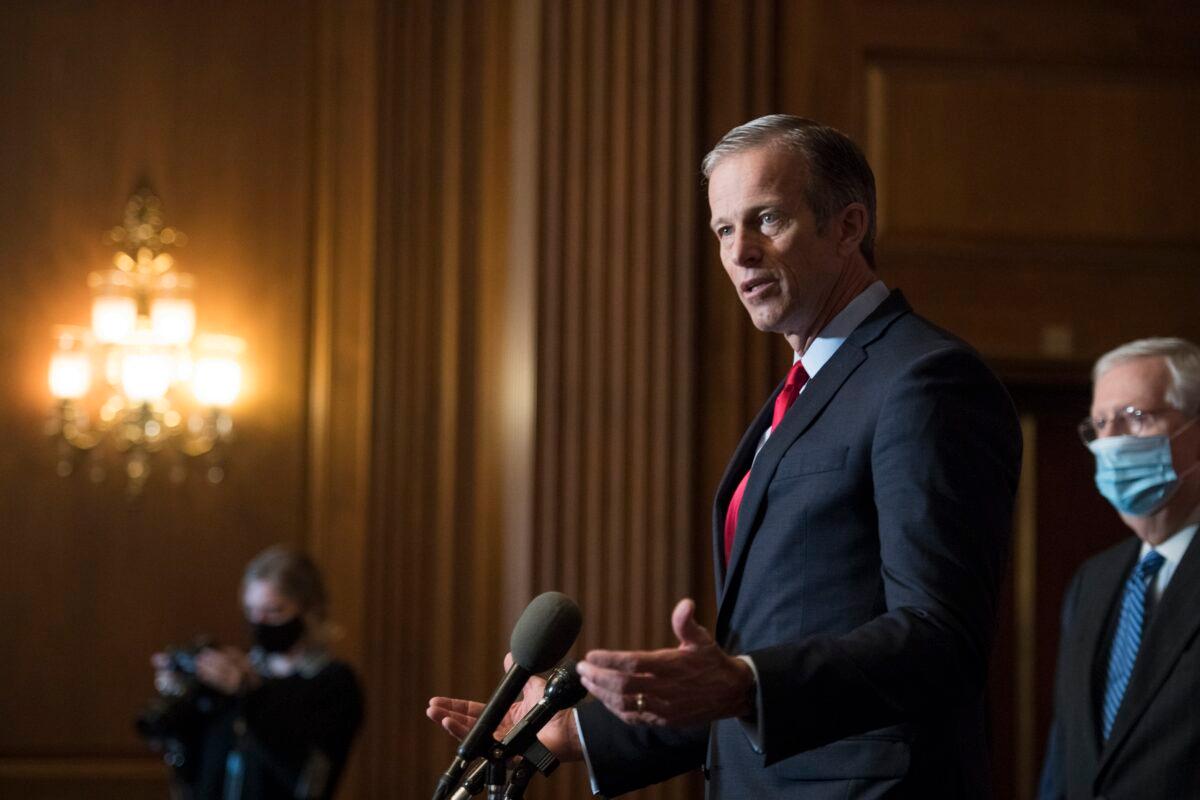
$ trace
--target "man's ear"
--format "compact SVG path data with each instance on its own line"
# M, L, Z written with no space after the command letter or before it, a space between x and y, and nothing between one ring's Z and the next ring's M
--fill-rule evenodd
M838 250L844 255L848 255L859 250L860 245L867 232L868 224L868 214L865 205L856 202L850 204L841 210L834 220L838 241Z

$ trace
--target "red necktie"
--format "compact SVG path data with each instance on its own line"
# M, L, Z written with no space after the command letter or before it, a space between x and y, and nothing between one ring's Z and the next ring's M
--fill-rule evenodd
M801 361L796 360L790 370L783 388L775 399L771 428L772 432L777 427L790 407L795 401L801 389L809 378ZM749 469L737 487L728 505L724 529L724 554L726 565L729 560L737 526L738 512L750 474Z

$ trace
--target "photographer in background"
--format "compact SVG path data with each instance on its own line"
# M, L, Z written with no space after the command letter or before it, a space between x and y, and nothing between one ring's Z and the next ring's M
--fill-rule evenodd
M320 573L309 557L290 547L276 545L257 555L246 568L242 583L242 604L255 643L249 654L228 645L203 647L194 656L194 681L204 701L191 703L197 708L187 718L188 730L174 733L187 744L185 768L176 770L177 787L185 798L197 800L272 800L276 798L331 798L362 720L362 695L357 678L347 663L333 660L328 652L327 598ZM185 676L179 671L178 655L157 652L151 660L156 669L155 685L163 695L180 695Z

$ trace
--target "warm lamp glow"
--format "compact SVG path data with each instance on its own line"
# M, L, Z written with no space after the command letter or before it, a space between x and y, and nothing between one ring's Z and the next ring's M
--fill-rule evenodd
M193 365L192 382L195 397L202 404L213 407L226 408L233 404L241 391L242 371L238 358L245 344L237 337L210 335L198 338L199 355Z
M102 296L94 299L92 309L92 324L97 340L103 343L114 343L122 341L129 337L136 328L137 318L137 303L132 297Z
M102 482L112 462L123 463L130 497L140 494L156 461L163 463L172 482L186 481L197 458L203 456L203 474L211 484L223 481L225 450L233 438L233 419L228 410L241 392L243 341L237 337L196 334L197 310L193 301L194 277L174 270L174 258L164 250L183 245L187 238L178 230L163 225L162 202L145 186L128 199L123 223L109 230L108 240L119 247L112 260L114 268L92 273L87 277L92 299L92 327L57 326L48 375L50 390L56 399L46 432L55 438L59 456L56 472L65 477L84 465L91 481Z
M55 353L51 360L49 375L50 390L54 397L61 399L78 399L86 395L90 386L91 376L91 368L90 359L84 353Z
M184 298L156 298L150 305L150 317L151 327L157 340L165 344L182 345L191 341L195 330L196 314L192 301Z
M56 350L52 356L49 371L49 384L52 395L60 400L74 400L84 397L90 389L92 362L89 350L88 332L83 328L75 326L58 326L55 331Z
M196 362L193 380L194 392L198 401L205 405L224 408L230 406L236 399L240 391L242 375L241 366L235 360L218 358L202 358Z
M138 307L132 284L128 277L118 271L112 270L104 272L90 274L88 282L93 291L92 314L92 327L97 341L106 344L121 342L131 336L136 328L138 317Z
M121 385L126 398L133 402L142 403L161 399L166 396L173 376L173 362L169 354L160 348L148 345L129 348L123 355L121 362Z
M195 332L196 320L196 311L191 296L194 282L191 274L169 272L158 277L149 309L151 328L159 342L171 345L185 345L191 341Z

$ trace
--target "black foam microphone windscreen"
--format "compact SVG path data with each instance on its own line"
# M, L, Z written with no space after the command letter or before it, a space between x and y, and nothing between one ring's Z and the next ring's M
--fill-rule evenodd
M510 640L510 648L515 662L531 673L539 673L551 669L565 656L577 637L582 624L582 616L578 605L566 595L555 591L549 591L539 595L530 602L514 626Z
M577 603L560 592L550 591L539 595L530 602L514 626L509 640L514 662L484 708L471 730L460 744L455 758L440 779L434 794L435 800L446 797L470 762L494 744L494 731L532 674L548 670L563 658L574 642L582 625L582 615Z

